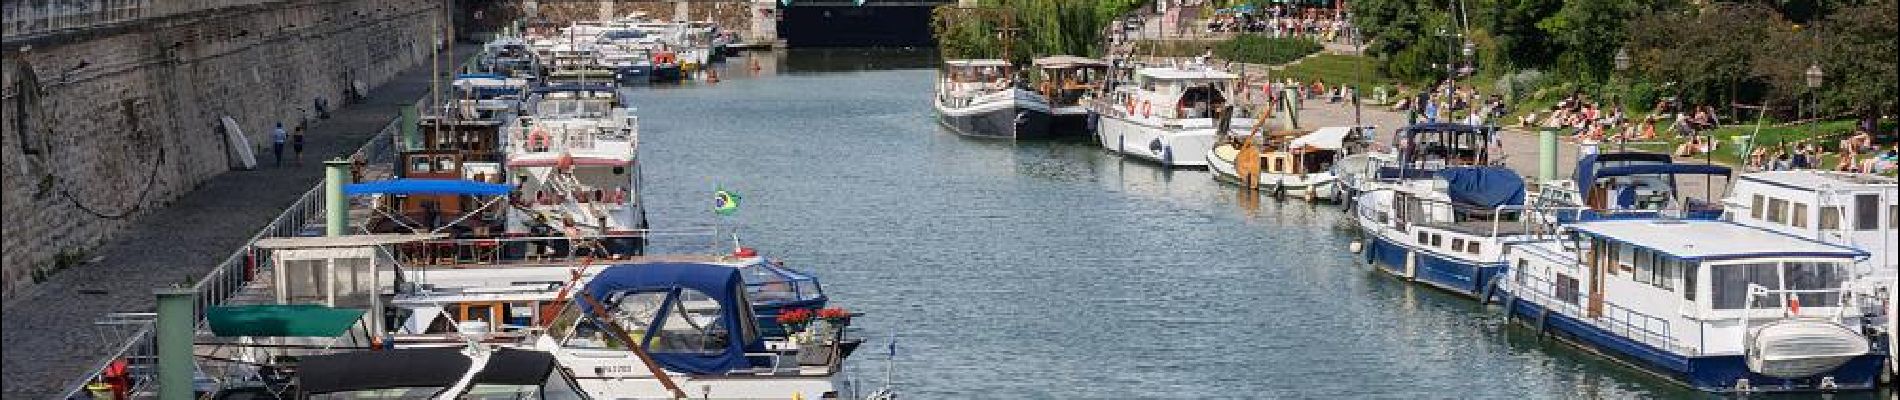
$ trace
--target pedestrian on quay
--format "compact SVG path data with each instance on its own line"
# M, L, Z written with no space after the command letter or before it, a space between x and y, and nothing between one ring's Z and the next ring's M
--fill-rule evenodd
M291 144L293 151L293 159L294 165L301 166L302 154L304 149L305 133L305 128L302 126L298 126L291 138Z
M283 152L285 144L287 140L287 134L281 122L275 124L272 136L272 145L276 166L282 167Z

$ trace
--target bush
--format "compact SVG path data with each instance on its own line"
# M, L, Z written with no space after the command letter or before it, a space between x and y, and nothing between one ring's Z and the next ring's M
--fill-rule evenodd
M1285 64L1320 51L1324 47L1313 40L1304 38L1276 38L1251 34L1244 34L1217 44L1214 49L1216 55L1223 59L1238 62L1260 64Z

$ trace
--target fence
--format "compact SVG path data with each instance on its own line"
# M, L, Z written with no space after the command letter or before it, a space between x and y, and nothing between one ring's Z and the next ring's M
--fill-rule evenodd
M267 271L270 265L251 246L261 238L303 235L310 224L325 214L325 206L322 200L324 184L320 183L307 191L275 218L192 286L196 294L194 318L203 329L205 311L211 307L223 304L241 291L256 277ZM85 376L76 379L67 384L60 399L90 398L85 393L88 384L99 381L103 373L118 360L127 362L126 377L132 393L140 393L156 382L157 349L155 344L154 325L151 314L112 314L96 323L109 332L115 327L135 327L134 331L109 350L109 354L93 363ZM393 159L393 140L398 124L393 120L355 151L350 157L368 162L386 162ZM112 341L108 333L105 340Z

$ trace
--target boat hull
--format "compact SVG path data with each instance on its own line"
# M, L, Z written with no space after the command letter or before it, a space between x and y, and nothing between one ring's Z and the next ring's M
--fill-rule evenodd
M1258 174L1259 189L1269 194L1277 191L1279 195L1330 201L1337 201L1340 197L1340 190L1334 175L1330 172L1306 174L1278 174L1265 172ZM1215 155L1214 151L1210 150L1207 157L1209 169L1215 179L1225 183L1240 185L1241 183L1234 161L1221 158Z
M1364 249L1366 259L1382 271L1410 280L1469 297L1478 297L1483 294L1484 285L1504 269L1504 263L1479 263L1448 256L1433 251L1414 248L1405 243L1389 239L1374 233Z
M1097 138L1105 148L1127 156L1156 163L1168 167L1203 168L1208 166L1205 154L1215 143L1216 134L1214 128L1172 128L1156 126L1117 116L1103 116L1099 118Z
M682 80L683 76L682 68L677 65L656 65L651 68L651 72L648 74L650 82L659 83L667 83L678 82Z
M1045 139L1052 138L1050 110L1032 102L1024 101L1018 96L987 100L982 99L964 107L950 107L939 102L936 106L940 123L960 135L973 137L1005 139Z
M1086 109L1079 107L1056 108L1051 114L1051 119L1049 128L1051 135L1059 137L1092 137L1094 132L1090 114Z
M1548 334L1580 347L1699 390L1711 392L1737 392L1736 383L1739 379L1748 379L1751 392L1801 392L1830 390L1820 387L1821 377L1786 379L1757 374L1749 370L1745 356L1740 354L1695 356L1677 354L1626 338L1577 318L1528 301L1518 301L1506 291L1505 305L1511 315ZM1874 388L1887 357L1883 354L1869 354L1854 357L1824 376L1833 378L1834 390L1865 390Z

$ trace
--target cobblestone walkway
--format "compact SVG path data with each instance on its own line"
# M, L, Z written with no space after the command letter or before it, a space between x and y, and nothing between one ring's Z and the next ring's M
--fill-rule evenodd
M61 272L44 283L23 289L23 293L5 306L0 338L3 354L4 386L0 399L37 399L58 396L61 386L84 374L87 367L108 353L108 344L98 339L94 319L113 312L150 312L154 306L153 289L176 284L188 284L204 275L322 178L322 160L348 155L398 115L400 106L412 104L430 91L429 65L416 67L371 90L366 101L332 112L331 118L313 123L307 135L303 165L275 167L268 151L259 153L259 168L252 171L232 171L214 177L168 206L144 216L94 251L98 261ZM475 47L457 48L458 54L471 54Z

